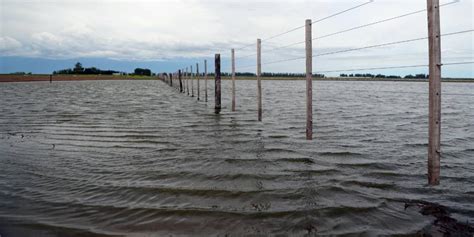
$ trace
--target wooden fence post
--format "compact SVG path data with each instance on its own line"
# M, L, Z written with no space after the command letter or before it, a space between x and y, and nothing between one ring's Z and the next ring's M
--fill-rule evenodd
M185 89L186 91L185 86L185 78L184 69L185 68L181 69L182 76L183 90L180 92L185 93Z
M200 64L196 63L196 70L197 86L197 99L199 102L200 98L200 80L199 69L199 65Z
M215 54L215 113L218 114L220 113L221 107L221 65L220 54Z
M190 95L189 90L189 80L188 71L188 67L186 67L186 77L185 75L186 79L186 83L187 95L189 96Z
M191 64L190 68L190 72L191 86L191 97L194 97L194 81L193 72L193 68Z
M173 77L172 73L169 73L170 79L170 86L173 87Z
M235 49L233 49L231 50L232 68L232 111L236 111L236 100L235 79Z
M179 71L178 69L178 76L180 88L180 93L184 92L183 91L182 75L182 73L181 68Z
M208 98L207 83L208 76L207 73L207 60L204 60L204 64L205 78L205 102L208 102Z
M306 123L306 140L313 140L313 118L312 95L312 21L307 18L305 26L306 32L305 36L306 44L306 99L306 110L307 114Z
M258 121L262 121L262 98L261 79L261 39L257 39L257 90L258 116Z
M441 146L440 142L441 132L441 68L442 64L441 59L441 47L440 24L440 19L439 0L428 0L427 2L429 42L429 131L428 154L428 179L430 185L438 185L440 182L440 166Z

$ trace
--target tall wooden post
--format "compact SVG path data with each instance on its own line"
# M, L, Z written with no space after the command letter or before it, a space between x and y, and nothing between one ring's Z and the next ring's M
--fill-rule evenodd
M221 63L220 54L215 54L215 112L216 114L220 113L221 107Z
M191 64L190 68L190 72L191 86L191 97L194 97L194 83L193 72L193 68Z
M189 88L189 78L188 71L188 67L186 67L186 83L187 95L189 96L190 95Z
M197 99L199 102L200 98L200 80L199 69L199 65L200 64L196 63L196 70L197 86Z
M207 83L208 76L207 73L207 60L204 60L204 68L205 76L204 74L205 80L205 102L208 102L208 98Z
M306 100L306 110L307 114L306 119L306 140L313 140L313 118L312 95L312 21L307 18L305 27L306 31L305 37L306 43Z
M262 121L262 98L261 79L261 39L257 39L257 100L258 106L257 104L258 114L258 121Z
M169 73L170 79L170 85L172 88L173 84L173 77L172 73Z
M182 71L180 70L178 70L178 76L180 89L180 93L184 92L183 91L182 75Z
M442 67L441 58L441 48L440 25L440 19L439 0L428 0L427 2L429 42L429 131L428 154L428 179L430 185L438 185L440 182L440 167L441 145L440 139L441 135L441 65Z
M183 88L182 93L185 93L186 88L185 87L185 78L184 69L181 69L182 74Z
M233 49L231 50L232 68L232 111L236 111L236 97L235 80L235 50Z

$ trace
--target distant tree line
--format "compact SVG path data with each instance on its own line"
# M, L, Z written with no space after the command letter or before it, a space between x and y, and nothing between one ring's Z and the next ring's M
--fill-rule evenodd
M373 74L368 73L364 74L340 74L340 77L347 77L366 78L381 78L396 79L400 79L402 78L401 76L393 75ZM425 74L419 74L413 75L409 74L411 75L406 75L404 78L407 79L427 79L429 76Z
M27 72L12 72L14 73L10 73L10 75L32 75L32 73L31 72L25 73Z
M75 64L74 68L65 69L52 72L54 73L52 74L72 74L93 75L112 75L116 74L125 75L133 75L146 76L150 76L154 75L151 71L150 69L136 68L133 73L129 74L128 73L111 70L102 70L95 67L85 68L84 68L80 62L79 62Z
M428 79L429 77L429 75L425 74L419 74L413 75L409 74L411 75L407 75L403 78L412 79Z
M54 73L52 74L74 74L93 75L112 75L120 72L112 70L102 70L95 67L85 68L84 68L80 62L79 62L75 64L74 68L65 69L52 72Z

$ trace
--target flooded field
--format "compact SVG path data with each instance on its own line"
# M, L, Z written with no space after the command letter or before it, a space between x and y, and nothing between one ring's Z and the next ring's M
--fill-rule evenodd
M322 235L352 234L371 235L415 234L432 225L435 217L422 215L417 208L405 208L407 200L428 201L446 206L452 217L463 223L474 223L474 83L443 83L443 105L441 186L427 187L427 161L428 84L403 82L346 82L314 81L314 141L305 141L305 81L263 81L263 123L256 122L256 81L237 81L237 113L230 112L230 81L223 81L223 109L220 115L214 114L214 93L210 90L208 103L181 94L160 81L77 81L61 82L3 83L0 87L0 236L64 236L103 235L131 236L196 235L200 236L293 235L317 234Z

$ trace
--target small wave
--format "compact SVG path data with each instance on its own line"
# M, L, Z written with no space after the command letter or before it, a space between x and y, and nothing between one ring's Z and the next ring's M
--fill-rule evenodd
M384 189L393 189L397 186L395 184L391 183L380 183L364 181L358 181L352 180L354 181L345 181L341 183L342 185L355 186L365 187L369 188Z
M340 157L345 156L360 156L364 155L360 153L346 151L342 151L338 152L339 151L335 151L331 152L317 152L318 155L323 156L338 156Z

